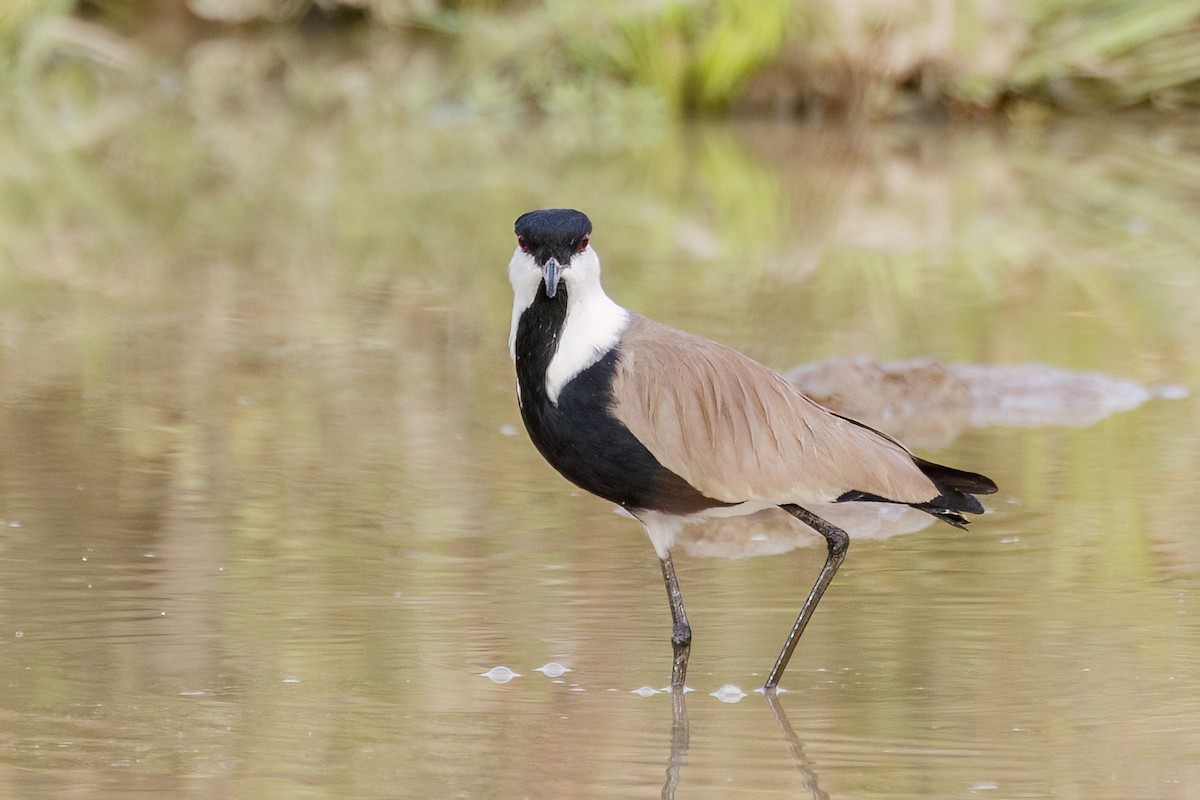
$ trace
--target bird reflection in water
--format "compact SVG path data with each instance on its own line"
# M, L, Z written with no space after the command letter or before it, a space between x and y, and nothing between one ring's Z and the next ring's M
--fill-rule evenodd
M683 770L690 745L690 728L685 690L677 688L671 690L672 706L671 741L662 793L663 800L675 800L677 789L681 783ZM818 779L804 751L803 745L790 723L778 695L772 691L765 691L763 697L788 751L789 760L794 770L800 774L807 796L815 800L829 800L829 795L819 787Z

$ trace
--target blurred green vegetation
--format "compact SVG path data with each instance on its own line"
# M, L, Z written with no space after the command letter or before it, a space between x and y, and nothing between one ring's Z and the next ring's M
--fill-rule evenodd
M307 57L287 62L287 73L267 76L302 83L320 82L334 52L340 64L391 62L385 78L404 85L408 100L422 99L426 109L454 102L493 116L526 112L563 116L586 110L618 117L646 118L735 112L814 116L830 113L884 117L936 110L961 116L1001 110L1018 116L1049 107L1077 111L1149 106L1161 110L1200 106L1200 0L988 0L933 4L909 0L711 0L514 2L499 0L9 0L0 11L0 82L29 87L56 73L90 69L94 84L115 67L157 77L193 57L193 49L225 36L301 50ZM413 52L425 53L419 65L410 62Z
M0 403L0 511L23 524L6 538L0 630L28 633L0 649L8 681L0 703L28 742L65 741L44 709L70 701L93 729L146 731L139 743L193 783L219 757L245 764L229 785L255 796L254 776L321 765L287 735L316 729L363 763L366 782L393 777L360 743L376 731L360 714L396 721L379 740L415 792L451 794L395 743L461 739L425 724L455 710L475 728L490 684L460 682L462 670L568 654L591 666L590 685L632 686L664 665L662 592L645 538L600 501L568 491L521 434L505 344L512 297L503 272L516 213L551 203L584 207L593 217L609 290L622 304L733 344L777 367L838 355L1009 363L1035 360L1160 382L1200 385L1200 135L1185 114L1132 114L1116 122L1045 115L1037 103L1125 105L1092 76L1067 93L1050 61L1029 74L1031 103L1008 106L1010 123L842 125L740 119L661 124L676 114L747 108L804 37L866 25L831 13L794 16L774 57L757 44L710 82L706 58L737 15L655 20L676 42L673 60L635 52L655 38L612 37L607 7L585 17L541 5L401 3L323 22L292 17L196 26L191 3L140 19L136 4L4 4L0 53ZM1187 762L1196 737L1176 734L1194 699L1195 628L1178 622L1200 566L1195 520L1200 404L1193 398L1118 416L1092 428L971 431L944 458L995 475L1005 492L971 536L936 530L893 546L861 545L823 624L806 635L806 662L866 670L832 692L807 671L810 728L893 747L907 735L952 721L946 740L979 740L981 723L1007 748L1012 727L1035 731L1029 750L1057 752L1046 786L1076 779L1096 752L1133 752L1123 763ZM680 559L710 665L758 670L791 617L795 561L758 559L731 566ZM1005 103L1010 90L990 73L927 69L907 84L895 53L884 72L795 73L807 83L787 112L834 107L888 114L932 102L954 109ZM600 762L623 765L602 744L658 720L621 717L664 707L600 704L582 726ZM216 687L200 756L178 754L176 690ZM101 775L133 740L62 751ZM976 5L974 21L945 40L965 52L996 37ZM293 699L279 681L295 674L329 700ZM994 769L980 758L947 784L947 795ZM497 785L487 764L470 763L481 788ZM20 772L41 777L47 757L38 751ZM1071 15L1041 17L1046 29L1069 30ZM1099 795L1149 783L1126 775ZM833 44L809 50L814 63L836 58ZM512 740L510 713L494 740Z

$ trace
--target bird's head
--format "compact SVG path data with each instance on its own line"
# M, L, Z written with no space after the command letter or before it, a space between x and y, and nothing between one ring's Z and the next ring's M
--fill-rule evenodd
M518 297L528 298L530 304L540 296L554 298L565 289L568 296L577 292L586 293L589 288L599 286L599 260L588 242L593 225L583 212L569 209L542 209L523 214L515 223L517 245L509 266L510 280Z

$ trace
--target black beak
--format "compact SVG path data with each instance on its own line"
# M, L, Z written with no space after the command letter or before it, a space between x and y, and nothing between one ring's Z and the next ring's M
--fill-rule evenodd
M551 298L555 297L557 290L561 274L561 268L558 262L554 257L550 257L544 265L544 280L547 296Z

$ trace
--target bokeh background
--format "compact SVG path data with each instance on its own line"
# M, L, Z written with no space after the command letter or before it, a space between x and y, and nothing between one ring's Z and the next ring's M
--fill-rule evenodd
M0 21L0 797L992 797L1188 798L1200 791L1200 334L1200 7L1194 1L852 2L438 2L434 0L6 0ZM554 204L588 211L609 294L632 309L728 343L781 370L830 359L972 365L988 371L987 401L1029 411L1020 420L945 410L946 386L916 379L891 386L910 416L871 421L906 435L921 455L990 474L1003 488L971 530L863 528L791 665L779 704L709 696L728 683L748 692L761 683L823 555L791 528L714 529L675 559L696 634L686 703L635 690L667 683L669 616L654 555L638 526L566 484L543 463L521 431L506 344L512 300L505 273L517 214ZM1094 372L1144 387L1136 402L1089 406L1070 380ZM1055 368L1067 383L1040 389L1032 363ZM521 675L499 685L479 674L501 664ZM573 670L555 679L533 670L552 660Z

